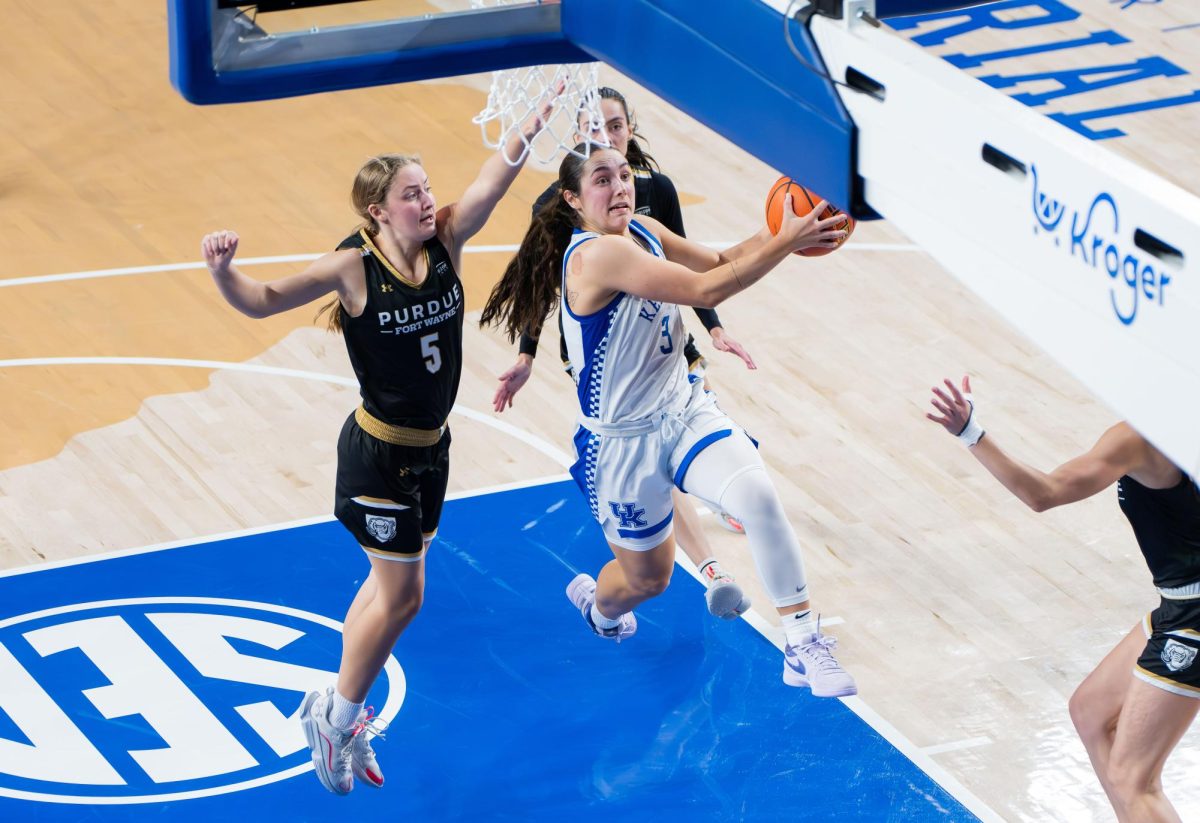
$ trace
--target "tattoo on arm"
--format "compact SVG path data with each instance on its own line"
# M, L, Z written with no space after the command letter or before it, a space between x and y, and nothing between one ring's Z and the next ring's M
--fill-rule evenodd
M736 259L730 261L730 264L732 272L740 290L744 290L745 287L740 280L737 269L737 263Z

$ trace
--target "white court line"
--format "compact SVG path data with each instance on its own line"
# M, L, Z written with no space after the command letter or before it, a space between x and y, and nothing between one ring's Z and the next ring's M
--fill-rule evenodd
M987 823L1004 823L1002 818L932 759L928 752L918 747L858 697L837 698L972 813ZM357 380L328 374L245 363L164 358L84 357L80 358L39 358L0 361L0 367L77 364L178 366L251 372L321 381L357 388ZM75 565L108 558L197 544L248 534L258 534L296 526L329 521L333 516L325 517L223 534L206 538L193 539L0 571L1 577L63 566ZM565 467L573 462L566 454L536 436L473 410L464 410L456 404L454 411L494 427L532 446ZM753 608L742 617L765 638L782 651L782 635ZM511 488L526 487L552 481L543 479L463 493L463 497ZM687 559L681 565L695 577L700 577ZM827 625L841 620L832 618L826 621Z
M923 747L921 750L926 754L931 756L948 752L983 746L993 744L993 739L983 736L963 740Z
M335 516L327 514L319 516L183 539L157 543L140 547L106 551L78 557L32 564L0 570L0 578L99 561L227 540L325 523L335 520ZM454 500L547 484L570 479L570 474L560 474L502 484L491 485L475 489L448 493L445 499Z
M180 271L203 270L207 265L201 261L192 262L106 269L14 278L0 279L0 288L120 276ZM318 259L322 254L315 253L235 259L238 267L297 262L306 262ZM911 244L865 243L848 243L842 248L854 251L877 251L922 252L921 247ZM463 253L514 253L519 246L513 244L500 245L482 245L468 246L463 249ZM706 242L702 244L710 248L725 249L737 244L733 241L727 242Z
M177 367L246 372L276 376L299 378L354 388L358 388L358 380L337 375L249 363L191 359L144 357L99 357L32 358L0 360L0 368L39 366L98 365L124 365ZM565 468L569 468L574 462L567 454L547 441L513 425L456 403L452 412L484 424L525 443Z

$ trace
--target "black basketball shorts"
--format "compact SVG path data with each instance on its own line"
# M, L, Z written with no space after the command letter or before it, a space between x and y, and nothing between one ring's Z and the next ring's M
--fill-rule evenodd
M1172 693L1200 699L1200 599L1179 600L1163 598L1160 606L1143 619L1143 629L1147 637L1147 643L1133 671L1136 677Z
M440 441L431 446L402 446L380 440L364 431L351 413L339 436L335 499L335 515L365 550L393 559L416 559L422 556L425 541L436 533L448 485L450 432L447 428Z

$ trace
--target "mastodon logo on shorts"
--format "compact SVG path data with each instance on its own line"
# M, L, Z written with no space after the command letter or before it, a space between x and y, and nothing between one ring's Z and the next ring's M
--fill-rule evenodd
M1170 671L1178 671L1188 668L1194 661L1199 650L1172 639L1168 639L1161 654L1161 659Z
M366 514L366 529L370 535L380 542L388 542L397 534L397 518Z

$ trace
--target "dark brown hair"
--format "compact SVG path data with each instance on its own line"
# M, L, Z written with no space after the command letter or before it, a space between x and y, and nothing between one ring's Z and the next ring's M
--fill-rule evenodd
M606 86L598 89L600 99L616 100L622 107L629 127L630 135L627 143L626 158L633 168L646 170L661 171L657 162L645 149L640 141L646 140L637 130L637 125L624 96L615 89Z
M565 156L559 167L558 192L536 212L516 254L493 289L481 314L480 325L499 325L506 333L510 342L523 333L538 335L547 316L552 312L559 294L563 255L579 222L577 212L567 204L562 192L569 191L578 195L588 146L582 143ZM600 148L592 144L593 152Z

